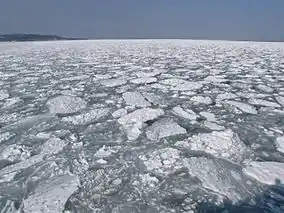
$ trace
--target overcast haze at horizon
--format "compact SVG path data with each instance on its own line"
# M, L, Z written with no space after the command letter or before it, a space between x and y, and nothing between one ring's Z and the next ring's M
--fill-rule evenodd
M284 15L283 11L284 7L284 0L278 0L271 1L263 0L233 0L229 1L223 0L206 0L202 1L198 0L187 1L187 0L174 1L170 0L146 0L140 1L122 0L118 1L112 0L107 1L89 0L82 1L72 0L68 0L60 1L56 0L42 1L28 0L24 1L18 0L1 0L0 15L0 33L28 33L51 34L72 37L103 38L186 38L209 39L240 40L284 40Z

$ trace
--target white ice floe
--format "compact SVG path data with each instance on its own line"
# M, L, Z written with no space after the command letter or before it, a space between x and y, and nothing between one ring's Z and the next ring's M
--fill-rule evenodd
M203 157L192 157L188 159L186 158L180 159L185 167L187 167L190 175L199 179L203 188L214 191L219 197L223 198L227 197L231 201L235 203L240 200L249 195L250 195L249 186L249 179L244 176L241 172L234 171L230 169L225 168L223 164L216 160Z
M127 114L127 110L125 109L119 109L115 111L112 113L112 116L115 118L120 118L122 116Z
M0 144L3 142L8 140L14 136L16 135L13 133L7 132L3 132L5 133L0 133Z
M13 144L3 148L5 149L0 152L0 160L6 160L14 163L15 162L23 161L29 158L31 155L30 151L24 146L22 145Z
M12 97L14 98L7 99L3 106L4 110L6 108L10 108L17 104L18 103L22 102L23 100L21 98L17 97Z
M5 90L0 90L0 101L5 99L9 98L9 93Z
M141 133L141 130L143 126L143 122L150 121L148 120L153 120L159 117L164 114L164 111L161 109L156 109L146 108L142 108L144 109L139 109L133 112L123 116L122 117L118 119L118 123L120 123L124 128L127 134L128 139L130 140L134 140L138 138Z
M215 114L214 114L210 112L203 111L199 113L199 114L207 119L207 121L209 121L213 122L217 120Z
M200 82L186 82L182 84L180 84L171 88L171 90L182 91L193 90L197 90L203 87L203 84Z
M166 106L167 104L165 100L161 97L153 93L145 92L142 93L142 94L147 100L148 101L155 105Z
M154 70L156 71L146 72L141 72L141 71L134 74L139 78L150 77L152 77L156 76L162 73L164 71L160 70Z
M53 138L52 138L48 140L43 144L41 148L41 153L39 154L43 155L52 154L56 154L61 151L62 151L65 146L66 146L66 142L65 141L55 137Z
M204 121L204 123L203 123L205 127L210 129L213 130L217 131L222 130L226 129L225 128L225 127L219 125L213 122L208 121Z
M216 157L224 158L230 160L237 162L241 161L245 152L249 150L248 149L245 145L240 139L236 133L229 129L222 131L214 131L211 133L201 133L193 136L185 140L188 144L188 146L191 150L198 151L202 151L210 154Z
M173 120L171 119L165 118L157 121L149 127L147 128L146 133L147 137L152 140L159 140L166 137L182 134L187 134L186 129L183 128Z
M284 136L279 136L278 138L277 136L276 142L277 150L280 152L284 153Z
M208 105L212 103L212 99L209 97L199 96L195 96L190 99L190 100L194 102L200 104L198 103L203 104L204 104Z
M267 86L262 84L263 85L257 85L256 88L264 92L272 93L273 92L273 88Z
M251 98L248 102L253 105L258 105L260 106L273 107L277 108L282 107L280 105L274 102L269 101L261 99Z
M284 97L280 96L277 96L276 99L279 104L283 106L281 107L284 107Z
M57 176L49 178L44 182L38 185L36 189L28 196L28 198L23 201L23 212L46 213L64 212L63 211L68 198L76 191L79 185L79 180L76 176L70 175L60 175L62 176Z
M112 147L108 147L104 146L102 147L95 153L95 157L100 158L105 158L111 156L113 154L118 152L121 147L120 146Z
M85 108L87 104L87 102L82 99L78 97L70 96L59 96L48 100L47 105L49 107L49 111L52 113L61 114L68 114L77 112Z
M233 99L237 98L238 96L233 93L227 92L226 93L220 94L218 94L216 98L216 102L220 102L224 100Z
M130 82L136 84L142 84L153 83L157 81L157 78L153 77L141 77L143 78L139 78L131 80Z
M177 170L182 168L181 158L180 154L182 153L178 150L173 148L163 148L161 149L152 151L144 155L139 156L140 159L143 163L147 169L149 171L154 172L161 175L167 175L176 171Z
M220 83L228 81L227 80L226 81L225 76L220 76L222 75L218 76L212 76L214 75L210 76L209 76L204 79L204 81L208 82L212 83L210 82L215 83Z
M198 115L193 111L189 109L184 109L179 106L177 106L173 108L172 111L174 114L183 118L191 120L196 120L198 117Z
M98 109L94 109L84 113L77 115L65 117L62 120L62 121L71 123L75 125L84 125L89 124L98 120L108 115L110 111L110 109L108 108L102 108Z
M142 93L136 92L124 92L122 96L126 103L126 105L129 105L139 107L147 107L152 105L140 94Z
M284 183L284 163L274 162L271 161L267 162L258 162L254 161L252 162L248 162L243 170L244 173L249 176L264 184L273 185L277 183L279 181L283 183Z
M240 102L234 101L225 101L227 102L224 102L228 104L236 107L243 112L250 114L257 114L257 110L255 109L256 108L248 104Z
M127 83L127 80L123 79L110 79L106 80L102 80L101 83L101 84L107 87L114 87L123 85Z

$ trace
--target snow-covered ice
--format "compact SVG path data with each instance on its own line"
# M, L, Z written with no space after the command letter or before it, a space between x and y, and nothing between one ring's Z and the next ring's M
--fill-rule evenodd
M227 101L226 103L230 105L234 106L241 110L243 112L250 114L257 114L257 110L255 109L256 108L248 104L240 102L234 101Z
M284 136L280 136L276 138L276 142L277 150L280 152L284 153Z
M125 94L124 92L122 96L126 103L126 105L129 105L139 107L148 107L152 105L140 94L142 93L136 92L126 92Z
M198 115L193 111L189 109L184 109L179 106L177 106L172 109L172 110L175 115L182 117L186 119L192 120L196 120L198 117Z

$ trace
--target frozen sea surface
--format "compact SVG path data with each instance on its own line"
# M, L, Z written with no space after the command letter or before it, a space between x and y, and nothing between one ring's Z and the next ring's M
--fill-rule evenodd
M196 212L245 213L284 213L284 43L272 43L175 40L147 40L102 41L72 41L9 43L0 43L0 213L58 213L192 213Z

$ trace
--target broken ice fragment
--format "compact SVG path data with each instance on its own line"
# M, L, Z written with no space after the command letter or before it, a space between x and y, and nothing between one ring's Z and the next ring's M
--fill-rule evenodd
M262 99L250 98L248 102L253 105L256 105L269 107L273 107L277 108L281 106L280 105L274 102L268 101Z
M174 121L171 119L164 118L166 119L157 120L154 124L147 128L146 133L147 137L152 140L159 140L163 138L175 135L184 134L186 134L187 133L185 129L180 126Z
M139 78L131 80L130 82L136 84L143 84L152 83L157 81L157 78L153 77L142 77L144 78Z
M212 99L209 97L199 96L195 96L190 99L190 100L196 103L204 104L208 105L212 103Z
M48 101L47 104L51 113L62 114L69 114L77 112L85 108L87 104L87 102L82 99L78 97L70 96L60 96L53 98Z
M265 184L272 185L276 184L277 180L281 181L283 184L284 180L284 163L274 162L271 161L267 162L258 162L254 161L252 162L248 162L243 170L244 173L260 182Z
M230 105L232 105L236 107L242 111L246 113L253 114L257 114L257 110L252 106L244 103L233 101L227 101L226 103Z
M142 93L136 92L126 92L125 94L124 92L122 96L128 106L129 105L139 107L147 107L152 105L140 94Z
M107 116L110 111L110 109L106 108L102 108L98 109L94 109L84 113L77 115L65 117L62 120L62 121L67 122L69 122L75 125L85 125L93 122L96 121L101 118Z
M29 213L33 212L38 213L56 213L63 212L66 203L68 198L75 192L79 185L79 180L76 176L66 175L62 175L60 176L56 176L46 180L46 182L39 184L37 188L28 196L28 198L23 201L23 211Z
M284 153L284 136L281 136L277 138L276 141L277 150L280 152Z
M177 106L172 109L172 110L175 115L182 117L186 119L192 120L196 120L198 116L194 111L188 109L184 109L179 106Z

